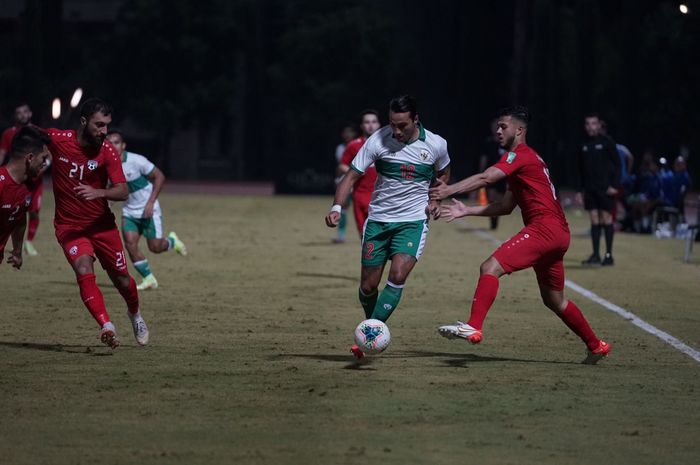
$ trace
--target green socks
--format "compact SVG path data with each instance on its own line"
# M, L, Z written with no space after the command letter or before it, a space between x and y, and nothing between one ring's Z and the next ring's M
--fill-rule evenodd
M136 262L133 264L136 269L143 278L147 277L148 276L152 273L147 259L144 259L144 260Z
M380 320L386 322L399 303L404 285L395 284L387 280L387 284L379 296L371 316L371 318Z
M365 313L366 319L370 318L373 312L379 293L375 289L375 292L369 295L364 295L362 291L363 290L359 289L359 300L363 308Z

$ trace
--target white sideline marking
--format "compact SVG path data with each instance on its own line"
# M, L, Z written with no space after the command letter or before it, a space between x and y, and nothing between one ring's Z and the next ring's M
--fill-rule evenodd
M634 325L647 332L657 337L671 346L689 356L700 364L700 351L694 349L673 336L643 320L631 312L623 308L604 299L596 294L577 284L567 279L565 279L565 286L592 301L627 320ZM487 232L466 226L466 222L460 221L461 225L466 229L470 230L477 236L498 245L502 243L499 239Z

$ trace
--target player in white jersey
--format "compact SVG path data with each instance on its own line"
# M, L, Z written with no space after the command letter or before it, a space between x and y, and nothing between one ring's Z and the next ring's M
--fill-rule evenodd
M362 238L361 278L359 298L366 317L386 321L398 305L407 278L423 251L428 230L428 215L439 218L440 206L438 201L429 201L428 190L437 178L446 183L450 173L450 162L445 139L425 129L419 121L415 98L405 95L391 100L389 107L389 125L375 132L365 143L351 165L351 169L337 188L334 204L324 220L329 227L335 227L339 221L341 204L350 191L351 187L370 165L374 163L378 176ZM388 259L392 261L386 287L379 293L378 288L385 265ZM362 358L363 354L356 345L350 349L356 358Z
M122 233L125 246L133 264L144 280L137 286L137 290L153 289L158 287L158 283L150 268L148 260L139 248L138 243L142 235L146 237L148 249L152 252L157 254L173 249L181 255L187 255L186 245L180 240L174 232L170 232L167 237L163 237L161 208L158 201L158 197L165 180L164 174L144 156L126 151L126 145L123 134L117 130L110 130L107 137L117 150L121 157L122 167L126 178L129 194L122 211Z

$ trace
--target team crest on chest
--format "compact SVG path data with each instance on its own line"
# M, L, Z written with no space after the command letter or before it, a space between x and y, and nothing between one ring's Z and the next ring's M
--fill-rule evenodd
M421 150L420 155L422 160L425 161L427 160L430 154L429 153L427 150Z
M95 160L89 160L87 163L87 165L88 169L92 171L96 169L98 166L98 162Z

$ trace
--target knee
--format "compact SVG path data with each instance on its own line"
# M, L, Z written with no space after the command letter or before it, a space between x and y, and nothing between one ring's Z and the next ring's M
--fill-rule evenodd
M365 295L370 295L374 294L377 290L377 284L373 283L362 282L360 286L360 288L361 292Z
M124 290L128 289L129 288L131 279L129 275L117 275L113 280L114 285L119 289Z
M494 275L495 276L500 277L499 268L498 263L494 259L490 258L483 262L480 267L480 275L482 276L488 274Z
M388 277L388 281L395 284L400 285L404 285L407 277L405 273L399 272L390 272Z
M150 252L154 253L158 253L162 252L162 248L150 241L147 242L147 247Z

